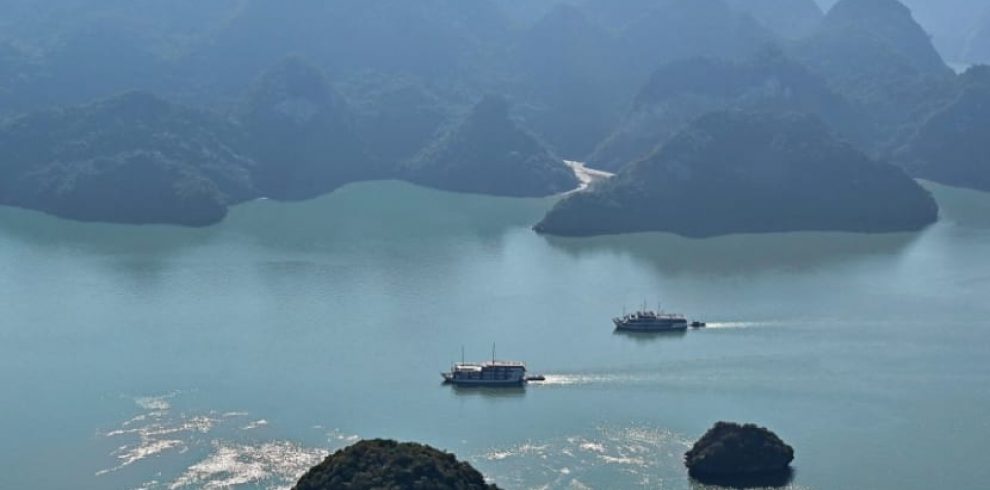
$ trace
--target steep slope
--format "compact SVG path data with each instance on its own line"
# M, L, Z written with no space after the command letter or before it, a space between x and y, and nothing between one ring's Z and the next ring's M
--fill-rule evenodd
M410 181L432 187L453 191L524 197L546 196L575 188L579 184L574 174L533 136L520 128L509 116L509 104L503 97L489 96L476 105L463 122L437 140L406 165L403 175Z
M726 0L728 5L734 9L751 15L764 26L772 31L778 36L785 39L800 39L813 33L824 17L822 10L813 0Z
M249 148L258 161L255 180L259 191L266 196L278 199L305 199L327 192L347 183L379 177L383 172L368 156L355 130L353 118L347 105L332 89L321 71L298 58L292 56L267 72L258 80L248 96L243 109L243 121L250 137Z
M953 74L941 59L924 31L913 19L909 10L896 0L841 0L830 10L818 32L795 49L796 56L828 81L833 88L869 115L872 128L867 135L872 142L868 149L879 154L901 145L913 132L917 123L942 106L951 95Z
M0 203L44 211L71 219L128 223L171 223L187 225L205 225L219 221L226 213L226 206L252 197L254 193L250 176L254 163L239 150L243 145L239 128L211 115L172 104L147 94L134 92L77 108L39 112L13 120L0 130Z
M629 52L647 74L662 63L699 56L735 60L748 58L775 41L773 34L763 27L750 16L734 11L722 0L660 0L652 3L650 9L627 24L621 33L628 43Z
M916 230L937 220L937 207L931 196L897 167L873 161L852 147L833 138L824 124L810 116L725 112L703 116L646 159L625 168L615 177L570 196L558 203L534 229L547 234L583 236L648 231L666 231L695 238L724 234L816 230L879 232Z
M962 49L961 60L976 63L990 63L990 7L988 7L986 12L973 30L964 40Z
M303 475L292 490L335 490L339 489L360 490L403 489L417 490L438 489L463 490L497 490L496 486L486 483L484 477L468 463L458 461L454 455L440 451L431 447L413 443L399 443L388 440L369 440L359 442L333 454Z
M23 50L4 41L0 41L0 115L15 114L31 107L25 103L25 94L33 91L33 86L37 79L40 69L36 60Z
M204 69L215 76L220 86L237 86L243 77L250 77L288 55L297 54L336 74L370 71L410 74L453 83L491 74L489 50L504 44L508 20L491 2L451 0L298 0L288 9L282 3L265 0L244 0L229 21L203 53Z
M990 126L990 66L973 67L960 77L961 93L956 100L926 120L910 143L898 153L897 159L912 175L949 185L990 191L990 140L987 136L987 131Z
M624 58L624 49L619 39L593 22L580 10L571 6L559 5L521 35L511 54L520 77L518 87L512 92L524 102L519 105L520 113L528 127L538 134L560 154L573 159L579 159L591 151L595 142L601 140L618 119L636 82L628 77L626 66L632 61Z
M932 37L933 43L944 59L950 62L978 62L981 60L969 58L969 49L974 34L990 12L990 3L985 0L903 0L904 4L911 9L914 17Z
M382 74L370 75L366 74L335 83L335 87L346 100L354 115L357 131L375 160L381 161L388 171L399 162L410 158L435 139L442 127L454 118L459 106L439 96L420 79Z
M919 72L939 75L945 73L948 69L933 45L927 33L915 20L910 10L897 0L840 0L827 14L823 22L822 30L831 31L856 30L870 33Z
M615 170L652 152L656 147L691 121L707 112L731 109L804 112L818 115L832 127L852 139L860 137L859 115L844 98L834 93L822 79L775 50L767 50L756 58L740 63L701 58L671 63L660 68L639 94L631 111L606 140L601 142L588 161L597 168Z

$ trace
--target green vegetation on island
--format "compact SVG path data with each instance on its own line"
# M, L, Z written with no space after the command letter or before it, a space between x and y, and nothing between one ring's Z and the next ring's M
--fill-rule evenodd
M173 223L187 225L204 225L217 222L226 215L227 205L255 197L252 176L254 161L243 152L244 137L237 125L211 114L173 104L146 93L133 92L81 107L43 111L11 120L0 128L0 203L39 210L77 220L128 223Z
M341 97L336 94L321 71L297 57L290 57L267 72L256 82L245 103L242 116L248 137L250 151L257 159L256 183L259 192L265 196L280 199L297 199L310 198L330 191L344 184L381 177L385 173L371 161L359 136L349 109Z
M777 49L769 48L743 63L705 58L690 59L667 64L656 71L650 81L639 93L630 112L608 138L604 139L589 159L590 166L610 170L617 170L626 164L644 157L691 121L706 113L725 110L778 111L814 114L826 121L836 131L855 139L863 132L859 122L863 116L844 98L832 91L826 82L799 63L790 59Z
M369 440L354 444L331 455L304 475L292 490L334 490L338 489L367 490L497 490L496 486L487 483L482 475L468 463L458 461L455 456L424 445L412 443L400 443L389 440Z
M916 129L918 122L951 100L954 74L939 56L926 32L913 18L909 9L896 0L840 0L828 13L815 34L799 42L792 50L794 56L827 81L834 90L860 109L862 121L860 147L874 155L882 155L902 145Z
M446 190L518 197L540 197L572 190L578 186L577 178L561 159L555 156L540 143L538 139L521 128L510 118L508 101L498 96L486 96L460 124L442 136L404 166L404 177L415 183Z
M794 458L794 450L770 430L751 424L744 425L727 422L718 422L702 436L685 455L685 463L691 476L702 482L748 487L761 482L761 487L776 486L786 483L790 475L790 465Z
M932 196L897 167L872 160L849 144L836 139L824 124L810 115L753 113L734 111L705 115L669 140L651 156L626 167L614 177L591 186L588 190L572 194L555 205L534 229L551 235L584 236L652 231L664 231L692 237L704 237L724 234L799 231L895 232L921 229L937 220L938 208Z
M839 0L825 15L809 0L511 0L466 2L456 0L308 1L286 6L258 0L176 1L167 3L7 0L0 31L0 203L39 210L74 219L132 223L210 224L222 219L229 205L259 197L293 201L318 196L351 182L373 179L403 179L442 189L510 196L542 196L569 190L578 184L560 158L586 162L591 167L617 172L647 157L699 117L719 111L793 112L817 116L836 135L870 157L902 166L910 175L958 186L987 189L990 176L981 132L984 100L977 69L956 76L935 48L955 44L957 52L980 50L990 31L989 12L977 12L955 39L944 38L952 17L916 0L909 2L942 35L933 41L908 8L896 0ZM488 93L512 101L512 119L506 103L477 103ZM150 101L144 118L134 93ZM955 6L974 5L973 0L953 0ZM796 227L784 222L766 229Z
M960 96L946 107L925 120L910 142L898 152L895 158L914 176L953 186L970 188L990 192L990 140L987 136L990 125L990 66L979 66L969 69L960 79Z

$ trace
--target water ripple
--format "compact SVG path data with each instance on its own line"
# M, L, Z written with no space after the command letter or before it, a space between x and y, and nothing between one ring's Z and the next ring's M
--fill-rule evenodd
M133 490L165 490L255 488L269 490L288 489L303 473L326 457L330 449L353 443L358 437L335 430L325 431L322 427L314 428L326 436L327 448L306 447L294 442L279 440L251 440L271 425L266 418L249 418L249 412L237 411L188 414L174 410L171 401L178 393L134 398L134 403L142 412L120 423L118 427L101 433L107 440L121 440L120 445L110 453L116 463L95 473L96 477L103 477L152 459L158 460L156 478L140 484ZM177 456L192 457L193 464L182 463L170 477L161 467L173 467L168 458Z

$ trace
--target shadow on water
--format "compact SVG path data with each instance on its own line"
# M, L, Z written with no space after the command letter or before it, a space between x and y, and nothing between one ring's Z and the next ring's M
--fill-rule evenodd
M21 241L37 248L68 248L103 254L133 254L166 256L180 250L205 244L213 239L217 231L216 227L195 228L167 225L134 225L76 221L60 218L40 212L11 207L0 206L0 235Z
M458 238L468 238L477 242L498 244L509 230L526 228L539 219L550 205L549 199L519 199L439 191L396 181L376 181L350 184L331 193L308 201L285 203L263 200L238 205L219 227L266 247L320 252L358 246L364 249L399 247L403 249L421 243L456 243Z
M718 273L747 273L770 269L806 270L871 256L896 255L905 250L924 233L863 234L823 232L732 235L703 239L687 238L667 233L646 233L583 238L545 237L546 241L553 247L580 258L602 255L625 255L651 265L663 273L679 274Z
M665 341L674 341L682 339L689 333L685 330L679 331L657 332L637 332L614 329L613 336L630 339L636 343L643 344Z
M515 399L524 397L527 391L524 386L504 387L489 387L481 386L477 387L459 386L450 387L455 395L461 397L479 397L495 399Z
M783 471L764 474L736 477L691 475L691 490L745 489L759 489L782 488L789 486L794 480L795 472L791 467Z
M525 229L538 220L551 204L551 199L519 199L444 192L395 181L375 181L351 184L314 199L296 202L279 202L263 199L248 202L232 207L228 216L218 224L201 228L166 225L125 225L67 220L36 211L0 206L0 234L35 245L51 248L68 247L108 254L140 253L165 255L173 251L196 246L220 239L279 249L324 252L356 247L385 248L423 241L435 244L439 238L467 237L485 243L498 243L510 229Z

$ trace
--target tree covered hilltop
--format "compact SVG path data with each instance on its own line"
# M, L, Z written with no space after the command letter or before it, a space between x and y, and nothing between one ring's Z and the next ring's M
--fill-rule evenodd
M575 189L579 183L574 173L533 136L521 128L510 118L508 100L498 96L488 96L476 105L464 121L425 149L404 166L404 177L413 182L446 190L518 197L541 197Z
M384 158L364 139L353 110L331 86L321 70L297 57L290 57L262 74L232 115L187 107L146 92L130 92L86 105L40 111L11 119L0 126L0 203L36 210L71 219L132 224L173 224L204 227L224 219L230 205L261 197L290 201L316 197L353 182L380 179L401 179L445 190L520 197L541 197L572 190L580 184L572 171L537 139L509 116L509 102L501 96L489 96L480 101L462 122L407 161L393 162Z
M148 93L132 92L88 105L63 109L42 111L10 120L0 128L0 203L39 210L56 215L79 220L130 223L172 223L195 226L214 223L226 216L227 206L256 196L252 178L256 163L244 150L246 140L238 125L211 114L170 103Z
M483 476L468 463L458 461L455 456L424 445L413 443L399 443L395 441L378 439L362 441L332 454L321 463L311 469L298 481L292 490L333 490L337 489L370 490L499 490L496 486L486 482Z
M641 162L708 114L729 111L806 114L820 119L830 132L869 158L898 165L914 178L990 191L990 164L982 135L990 118L985 66L955 71L943 56L947 51L971 61L986 60L990 10L976 12L956 36L947 25L964 21L962 14L936 15L932 2L887 0L835 0L825 12L811 0L335 0L276 3L260 0L137 2L65 0L5 0L0 37L0 205L19 206L77 220L203 226L221 221L231 205L259 197L290 201L314 198L356 181L398 179L443 190L517 197L551 196L578 186L562 159L621 174L613 185L636 178ZM918 226L894 226L890 215L857 224L817 221L797 226L784 210L763 210L761 227L735 209L722 218L726 229L914 229ZM884 207L881 193L853 198L857 206ZM839 185L838 174L824 177L823 186ZM589 222L568 228L592 230L599 225ZM973 0L950 0L973 10ZM847 180L841 185L852 190L863 183Z
M937 220L938 208L932 196L897 167L874 161L847 143L837 140L820 120L808 115L731 111L706 115L692 123L650 156L622 169L616 176L566 198L553 207L535 229L542 233L570 236L585 236L662 230L693 238L738 233L817 231L885 232L918 230Z

